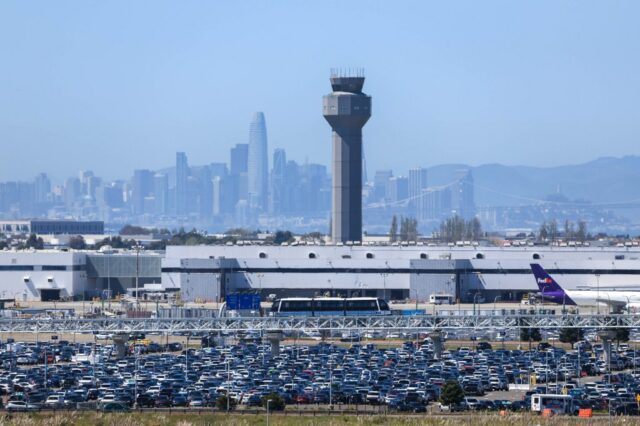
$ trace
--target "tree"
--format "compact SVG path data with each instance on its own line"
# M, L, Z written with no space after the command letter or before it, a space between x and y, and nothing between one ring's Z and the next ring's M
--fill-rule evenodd
M466 221L456 214L454 217L447 219L440 224L440 228L438 236L442 241L453 242L464 240L476 240L482 238L482 229L480 221L476 218Z
M215 404L217 409L221 411L226 411L228 406L229 410L231 410L235 409L237 405L237 400L233 398L227 397L227 395L220 395L216 400Z
M119 234L122 235L148 235L152 233L152 231L146 228L141 227L127 224L120 230Z
M630 330L627 328L616 328L612 330L615 332L615 341L616 339L618 346L621 342L625 342L629 341L630 337Z
M71 249L82 250L86 248L86 244L84 239L81 235L77 235L70 238L69 242L69 246Z
M43 249L44 247L44 243L42 238L41 237L37 237L36 234L31 233L25 243L26 248Z
M408 233L409 239L410 241L414 241L418 240L419 233L418 232L418 222L416 218L411 218L409 225Z
M461 403L464 399L465 395L463 390L458 381L452 380L449 381L443 386L439 400L441 404L449 406L449 405Z
M575 235L575 238L580 241L583 242L587 239L587 233L588 235L587 229L587 225L585 221L579 221L578 224L578 228Z
M471 239L474 240L479 240L482 236L482 228L480 220L476 217L474 217L471 221L471 228L472 232L471 233Z
M564 343L571 343L572 345L577 342L583 340L584 336L584 331L580 328L561 328L559 335L559 340Z
M408 231L407 227L408 223L408 219L401 216L400 221L400 241L408 241Z
M564 231L565 239L571 239L575 238L575 230L573 222L569 221L570 220L565 220Z
M557 223L555 219L554 219L549 223L548 228L548 232L549 236L553 242L555 242L558 236L558 227Z
M541 224L538 235L538 239L539 241L543 241L547 240L548 236L548 226L546 221Z
M389 241L392 242L396 242L397 240L398 228L398 224L397 217L394 215L392 219L389 235Z
M523 341L527 341L531 340L532 341L539 342L543 339L542 338L540 331L538 328L524 328L524 327L520 329L520 340Z
M278 393L274 392L262 397L261 402L263 407L267 409L267 402L269 405L269 410L276 411L284 411L286 404L285 400ZM271 402L268 403L269 399Z
M274 236L273 243L277 245L281 245L283 243L289 243L295 241L295 239L293 235L290 231L285 231L277 230Z

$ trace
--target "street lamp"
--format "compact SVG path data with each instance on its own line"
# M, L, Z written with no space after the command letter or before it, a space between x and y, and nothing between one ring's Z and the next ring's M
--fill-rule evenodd
M262 278L264 275L265 274L259 273L255 275L257 276L259 280L260 296L261 301L262 299L262 291L263 293L262 284Z
M500 294L498 297L497 295L494 299L494 312L496 309L496 304L497 300L502 300Z
M110 262L110 258L111 254L107 252L107 272L108 278L107 276L108 292L108 308L110 312L111 310L111 291Z
M272 401L273 400L269 399L267 401L266 423L266 426L269 426L269 418L270 404Z
M476 307L477 299L480 294L477 290L473 298L473 311L474 317L476 314Z
M227 359L226 361L227 369L227 387L226 391L227 401L227 412L231 411L230 410L230 363L231 359Z
M600 302L599 291L599 282L600 274L598 273L596 273L597 285L597 298L596 302L597 314L600 314L599 306Z
M388 273L381 273L381 274L383 278L383 299L386 300L387 300L386 285L386 278L388 275Z
M139 311L140 308L139 301L139 257L140 251L143 247L137 241L136 244L134 248L136 251L136 276L135 280L136 298L136 307Z

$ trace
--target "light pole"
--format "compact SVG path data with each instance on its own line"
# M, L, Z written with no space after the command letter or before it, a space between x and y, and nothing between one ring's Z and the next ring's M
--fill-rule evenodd
M496 296L494 299L494 312L496 309L496 304L497 300L502 300L501 297L502 296ZM495 315L495 312L494 313Z
M135 344L134 347L134 409L138 409L138 354L138 349Z
M260 300L262 300L262 290L263 292L262 285L262 277L265 275L261 273L259 273L255 276L257 276L259 280L260 296Z
M600 274L598 273L596 273L597 285L597 297L596 304L597 314L600 314L599 303L600 305L599 288L599 282Z
M227 369L227 387L226 391L227 401L227 412L231 411L230 410L230 363L231 359L227 359L226 361Z
M139 257L140 249L142 248L138 241L136 244L134 248L136 249L136 276L135 280L136 296L136 307L139 311L140 307L139 302Z
M329 396L330 402L329 406L329 410L332 411L333 406L332 405L332 378L333 378L332 374L332 370L333 360L331 356L330 356L329 360L330 374L330 381Z
M477 298L480 294L476 289L476 293L474 294L473 301L473 314L475 317L476 313L476 308Z
M269 426L269 418L270 404L272 401L273 400L269 399L267 401L266 423L266 426Z
M108 286L108 308L110 312L111 310L111 290L110 271L110 258L111 254L107 252L107 272L108 278L107 276Z
M190 335L188 334L187 333L185 356L185 382L189 383L188 382L188 365L189 347L189 339Z
M383 299L386 300L387 300L386 285L386 278L388 275L388 273L381 273L381 274L383 278Z

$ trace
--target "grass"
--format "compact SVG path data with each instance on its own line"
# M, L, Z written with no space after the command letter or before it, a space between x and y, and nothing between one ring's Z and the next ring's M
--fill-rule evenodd
M379 425L402 426L436 426L473 425L477 426L544 425L562 426L577 425L594 425L608 423L607 417L585 419L573 417L559 417L548 419L529 414L512 414L502 417L497 414L475 414L434 416L429 415L375 416L335 415L306 416L274 414L270 416L270 426L360 426ZM212 425L249 426L266 425L266 418L265 414L257 415L192 414L135 413L119 414L108 414L92 412L73 412L71 413L39 414L20 414L0 416L0 425L33 426L37 425L58 426L166 426L198 426ZM612 420L614 425L640 424L637 418L619 417Z

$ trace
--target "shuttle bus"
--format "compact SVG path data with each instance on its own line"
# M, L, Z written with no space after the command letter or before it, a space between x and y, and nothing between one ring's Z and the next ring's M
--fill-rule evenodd
M271 312L271 316L363 316L390 315L391 313L388 303L385 300L371 297L340 298L336 297L321 297L317 298L287 298L277 299L272 303Z
M543 413L547 408L554 414L567 414L574 415L573 398L571 395L555 394L533 394L531 397L531 411L534 412Z
M431 294L429 298L429 303L437 305L447 304L451 305L452 303L453 305L455 300L453 295L445 294Z

